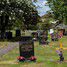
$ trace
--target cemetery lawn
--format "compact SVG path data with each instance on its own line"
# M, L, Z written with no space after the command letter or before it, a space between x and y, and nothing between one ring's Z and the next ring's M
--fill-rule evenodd
M0 67L67 67L67 50L63 50L63 54L65 59L65 61L61 63L57 60L59 60L59 57L57 53L56 52L56 48L59 47L59 42L52 42L48 45L47 46L39 45L39 43L37 42L34 43L35 49L34 47L35 51L35 56L37 57L37 61L35 62L19 62L18 63L17 58L19 55L19 47L16 48L5 55L1 57L0 58ZM62 42L64 48L65 47L66 49L67 45L67 36L65 36L59 41ZM50 47L50 45L51 45L51 46Z

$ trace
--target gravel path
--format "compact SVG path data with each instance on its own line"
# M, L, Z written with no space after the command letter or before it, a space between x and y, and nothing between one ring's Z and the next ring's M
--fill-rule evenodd
M9 42L8 45L1 48L0 49L0 57L1 57L5 54L9 52L15 48L17 48L19 46L19 42Z

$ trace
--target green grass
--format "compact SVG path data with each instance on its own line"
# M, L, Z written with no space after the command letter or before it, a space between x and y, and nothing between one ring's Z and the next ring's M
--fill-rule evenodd
M49 45L45 47L46 46L39 45L39 43L37 42L34 43L35 49L34 47L35 51L35 56L37 57L37 61L35 62L22 62L17 63L17 55L18 57L19 55L19 48L18 47L13 50L7 54L0 58L0 62L5 62L6 60L7 63L3 64L4 63L0 63L0 67L67 67L67 62L59 63L57 62L59 58L58 54L56 52L55 48L58 47L59 47L59 42L55 42L49 43L53 45L52 46L51 48ZM63 37L60 41L62 41L64 47L67 47L67 39L66 41L67 37ZM67 50L63 50L63 54L65 58L66 61L67 59ZM8 63L9 62L14 63L14 64L12 64ZM16 62L17 64L15 64Z

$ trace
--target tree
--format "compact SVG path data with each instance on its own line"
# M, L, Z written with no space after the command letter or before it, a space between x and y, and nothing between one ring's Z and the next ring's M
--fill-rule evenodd
M52 13L55 20L59 20L59 22L67 24L67 1L65 0L47 0L50 8L51 8Z
M24 26L26 29L29 29L30 28L30 25L34 24L33 25L36 25L37 24L37 18L38 18L38 15L34 5L33 6L31 0L0 0L0 31L3 36L6 29L10 29L16 25L16 21L19 20L21 23L18 22L18 26L21 26L22 24L23 23ZM33 14L34 14L34 17L33 17ZM35 22L34 22L35 19ZM34 12L34 13L33 13Z

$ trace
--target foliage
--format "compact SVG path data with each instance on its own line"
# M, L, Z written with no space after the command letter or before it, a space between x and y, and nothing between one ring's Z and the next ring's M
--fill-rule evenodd
M40 18L40 22L36 25L39 27L37 28L42 30L49 29L50 29L51 25L51 22L49 22L53 20L53 18L50 12L46 12L48 13L46 14Z
M49 23L44 23L46 24L42 24L42 30L49 30L51 26L51 24Z
M55 20L58 20L65 23L66 25L67 23L67 1L65 0L47 0L50 8L51 8L51 10Z
M21 26L23 26L27 29L28 29L32 28L29 26L32 25L36 26L37 22L38 14L36 10L34 5L33 5L31 0L0 0L0 30L2 33L3 35L3 31L4 33L6 29L11 29L15 27L16 26L21 28Z

